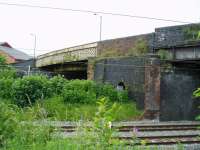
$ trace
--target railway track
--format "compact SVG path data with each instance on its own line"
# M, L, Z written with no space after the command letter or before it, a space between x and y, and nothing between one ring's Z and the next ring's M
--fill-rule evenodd
M200 144L200 122L174 122L150 123L152 122L146 123L142 123L136 122L138 123L130 122L127 122L123 123L117 123L113 124L112 128L115 128L117 132L113 137L122 140L128 142L126 143L131 145L136 138L137 142L133 144L136 145L141 145L142 142L145 142L146 145L168 145L181 143L182 144ZM76 130L77 126L72 124L70 125L61 125L60 128L63 133L69 136L73 136ZM90 124L86 127L90 128Z
M114 128L118 130L118 131L125 132L130 132L134 130L132 129L136 129L141 132L148 131L171 131L178 130L176 131L180 130L178 131L185 130L183 131L190 130L200 130L200 125L176 125L178 126L174 125L170 126L171 125L161 126L136 126L138 125L134 126L135 125L131 126L119 126L121 127L112 126L112 128ZM69 132L75 132L77 127L75 126L63 126L60 128L64 131ZM88 127L89 129L89 126Z

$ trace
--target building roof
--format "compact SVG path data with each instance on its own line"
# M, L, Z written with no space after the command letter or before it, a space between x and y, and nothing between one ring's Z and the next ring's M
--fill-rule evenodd
M16 49L4 46L1 46L1 44L5 43L3 42L4 43L0 43L0 51L2 51L6 53L12 57L18 60L28 60L32 58L32 57L23 52Z

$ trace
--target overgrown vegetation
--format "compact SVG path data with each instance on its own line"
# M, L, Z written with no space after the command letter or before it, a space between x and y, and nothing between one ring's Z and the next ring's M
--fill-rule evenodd
M130 49L129 50L127 54L125 55L130 56L142 56L148 52L148 46L147 41L142 38L138 39L134 45L134 47Z
M1 66L0 70L2 73L0 76L0 149L4 150L46 150L53 149L51 150L70 149L112 149L114 142L111 143L111 137L113 132L110 126L111 122L115 120L124 120L137 118L142 113L136 109L134 102L129 101L128 98L127 91L117 91L111 84L100 84L93 81L85 80L67 80L60 76L56 76L52 78L42 75L36 75L20 77L17 77L16 72L14 69L3 64L3 69ZM41 120L52 121L80 121L85 122L89 121L93 123L88 133L88 128L83 128L83 132L77 132L80 133L78 137L64 139L54 134L55 129L48 125L38 124L34 123ZM80 148L76 146L80 144ZM91 134L91 130L94 134Z
M58 134L55 135L52 129L54 129L48 125L44 125L34 124L32 122L39 119L46 119L49 117L41 114L42 107L41 105L36 108L30 107L25 108L27 109L21 109L14 105L10 105L0 102L0 133L1 137L0 144L1 142L0 149L13 150L46 150L53 149L51 150L80 149L112 149L117 148L120 146L125 146L123 142L119 142L118 140L112 139L113 133L115 132L111 127L112 121L116 120L116 117L120 108L119 105L115 104L110 105L109 100L105 98L101 98L97 103L97 109L91 121L91 127L89 128L83 124L83 126L77 129L77 135L74 137L63 139L62 136L57 136Z
M195 24L191 25L185 28L184 31L184 35L186 40L195 40L200 38L200 25L198 24Z
M172 59L172 55L169 51L161 49L156 53L160 56L161 61L162 60L171 60Z
M135 103L128 101L128 95L127 91L117 91L112 85L108 84L98 84L93 81L85 80L73 80L69 81L60 76L56 76L50 79L45 76L37 75L32 76L26 76L22 78L0 78L0 98L19 106L25 109L30 106L36 110L37 110L38 105L42 107L45 114L49 119L53 120L56 118L63 120L76 121L81 119L86 120L90 120L94 117L94 113L97 109L96 101L100 98L106 97L105 98L109 99L110 105L115 102L120 105L120 111L117 120L135 119L141 113L136 108Z
M196 98L200 98L200 88L198 88L193 92L193 96ZM200 120L200 115L198 115L197 117L196 115L196 120ZM198 108L200 108L199 106Z
M97 99L101 97L107 97L110 101L115 102L124 102L128 100L127 91L117 91L112 85L108 84L98 84L93 81L85 80L73 80L69 81L59 76L54 77L49 80L47 76L41 75L36 75L32 76L26 76L22 78L1 78L0 81L0 97L6 99L10 99L17 105L22 107L29 106L33 105L36 101L43 101L44 99L52 97L56 95L60 95L63 99L66 104L70 103L73 104L77 103L82 104L95 104Z

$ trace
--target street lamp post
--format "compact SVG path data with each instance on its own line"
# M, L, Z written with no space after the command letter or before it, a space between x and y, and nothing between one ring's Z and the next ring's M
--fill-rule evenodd
M32 33L30 35L34 37L34 50L33 48L34 52L34 57L33 55L35 61L36 56L36 35Z
M36 35L32 33L30 35L34 37L34 49L32 50L34 50L33 63L33 67L36 67Z
M97 14L93 14L99 16L100 17L99 30L99 41L103 40L102 39L102 16Z

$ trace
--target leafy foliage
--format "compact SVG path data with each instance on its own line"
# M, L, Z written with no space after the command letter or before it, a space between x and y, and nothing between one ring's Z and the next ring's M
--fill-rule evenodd
M95 94L93 86L95 85L93 81L85 80L74 80L65 85L62 95L63 94L64 101L67 103L94 103L96 100L96 94Z
M60 75L56 76L54 76L54 77L50 79L50 87L53 92L54 95L60 95L63 91L65 84L69 82L69 81L64 78Z
M116 117L116 113L117 114L119 110L119 106L115 103L110 107L109 108L108 101L106 98L102 98L97 101L98 106L98 109L94 118L94 122L93 120L94 125L93 127L95 132L97 135L99 142L100 140L103 145L110 145L110 142L112 137L113 131L112 126L112 122L115 121Z
M43 100L50 97L57 96L61 96L66 104L69 103L91 104L95 104L97 100L102 97L107 97L110 101L115 102L124 102L128 100L128 95L127 91L117 91L114 86L108 84L104 84L96 83L90 80L73 80L69 81L60 76L56 76L50 79L43 75L39 75L25 76L21 78L14 79L14 76L11 76L7 78L0 78L0 97L7 99L11 99L16 104L23 107L32 105L38 100Z
M38 75L39 76L29 76L23 77L21 80L20 78L15 81L12 86L13 90L13 94L14 98L13 99L15 103L21 106L25 106L30 105L35 102L35 101L39 99L43 99L50 96L52 94L47 77L46 76L42 76Z
M199 88L193 92L193 94L196 98L199 97L200 97L200 88Z
M127 99L127 91L121 92L117 91L114 87L108 84L98 84L93 81L83 80L75 80L69 81L59 76L49 79L45 76L40 75L28 76L21 78L15 78L12 76L0 78L0 98L7 99L11 99L15 104L9 101L0 100L0 149L13 150L38 150L42 149L46 150L53 149L58 146L67 146L63 149L74 149L70 146L75 146L79 145L81 149L89 148L98 149L110 148L111 143L111 138L113 131L110 127L112 122L116 119L122 119L117 115L126 111L131 104L124 103L128 105L123 108L123 101ZM55 137L52 140L52 128L48 126L42 126L39 124L34 124L39 120L47 120L45 119L62 120L71 120L76 121L81 119L93 121L93 125L91 130L97 133L92 135L84 131L79 140L69 139L63 141L60 137ZM121 116L124 120L128 116L132 116L131 112L130 114L126 112L126 116ZM94 145L88 142L94 142L98 144ZM62 141L62 145L59 145L58 141ZM114 100L118 103L113 104ZM84 146L79 144L84 143ZM102 98L99 101L98 98Z
M93 81L85 80L74 80L72 81L71 81L66 84L65 85L63 92L64 101L67 103L92 103L94 104L97 100L99 98L103 97L107 97L109 100L114 102L115 101L121 102L129 100L128 99L128 95L127 91L117 91L112 85L108 84L102 84L98 83L98 84Z
M105 84L97 83L95 89L96 87L96 92L97 98L106 97L111 101L116 102L124 102L128 100L128 94L126 90L124 91L117 91L114 87L113 85L109 84Z
M17 76L16 70L13 68L9 66L0 66L0 79L5 78L16 78Z
M191 25L185 28L183 32L184 32L184 35L187 40L193 40L191 39L195 40L199 38L200 26L199 24L194 24L192 25Z
M0 78L0 98L5 99L11 99L11 98L13 95L12 85L14 81L14 79L12 78Z
M172 59L172 55L166 50L162 50L162 49L157 52L157 53L160 57L161 60L171 60Z

